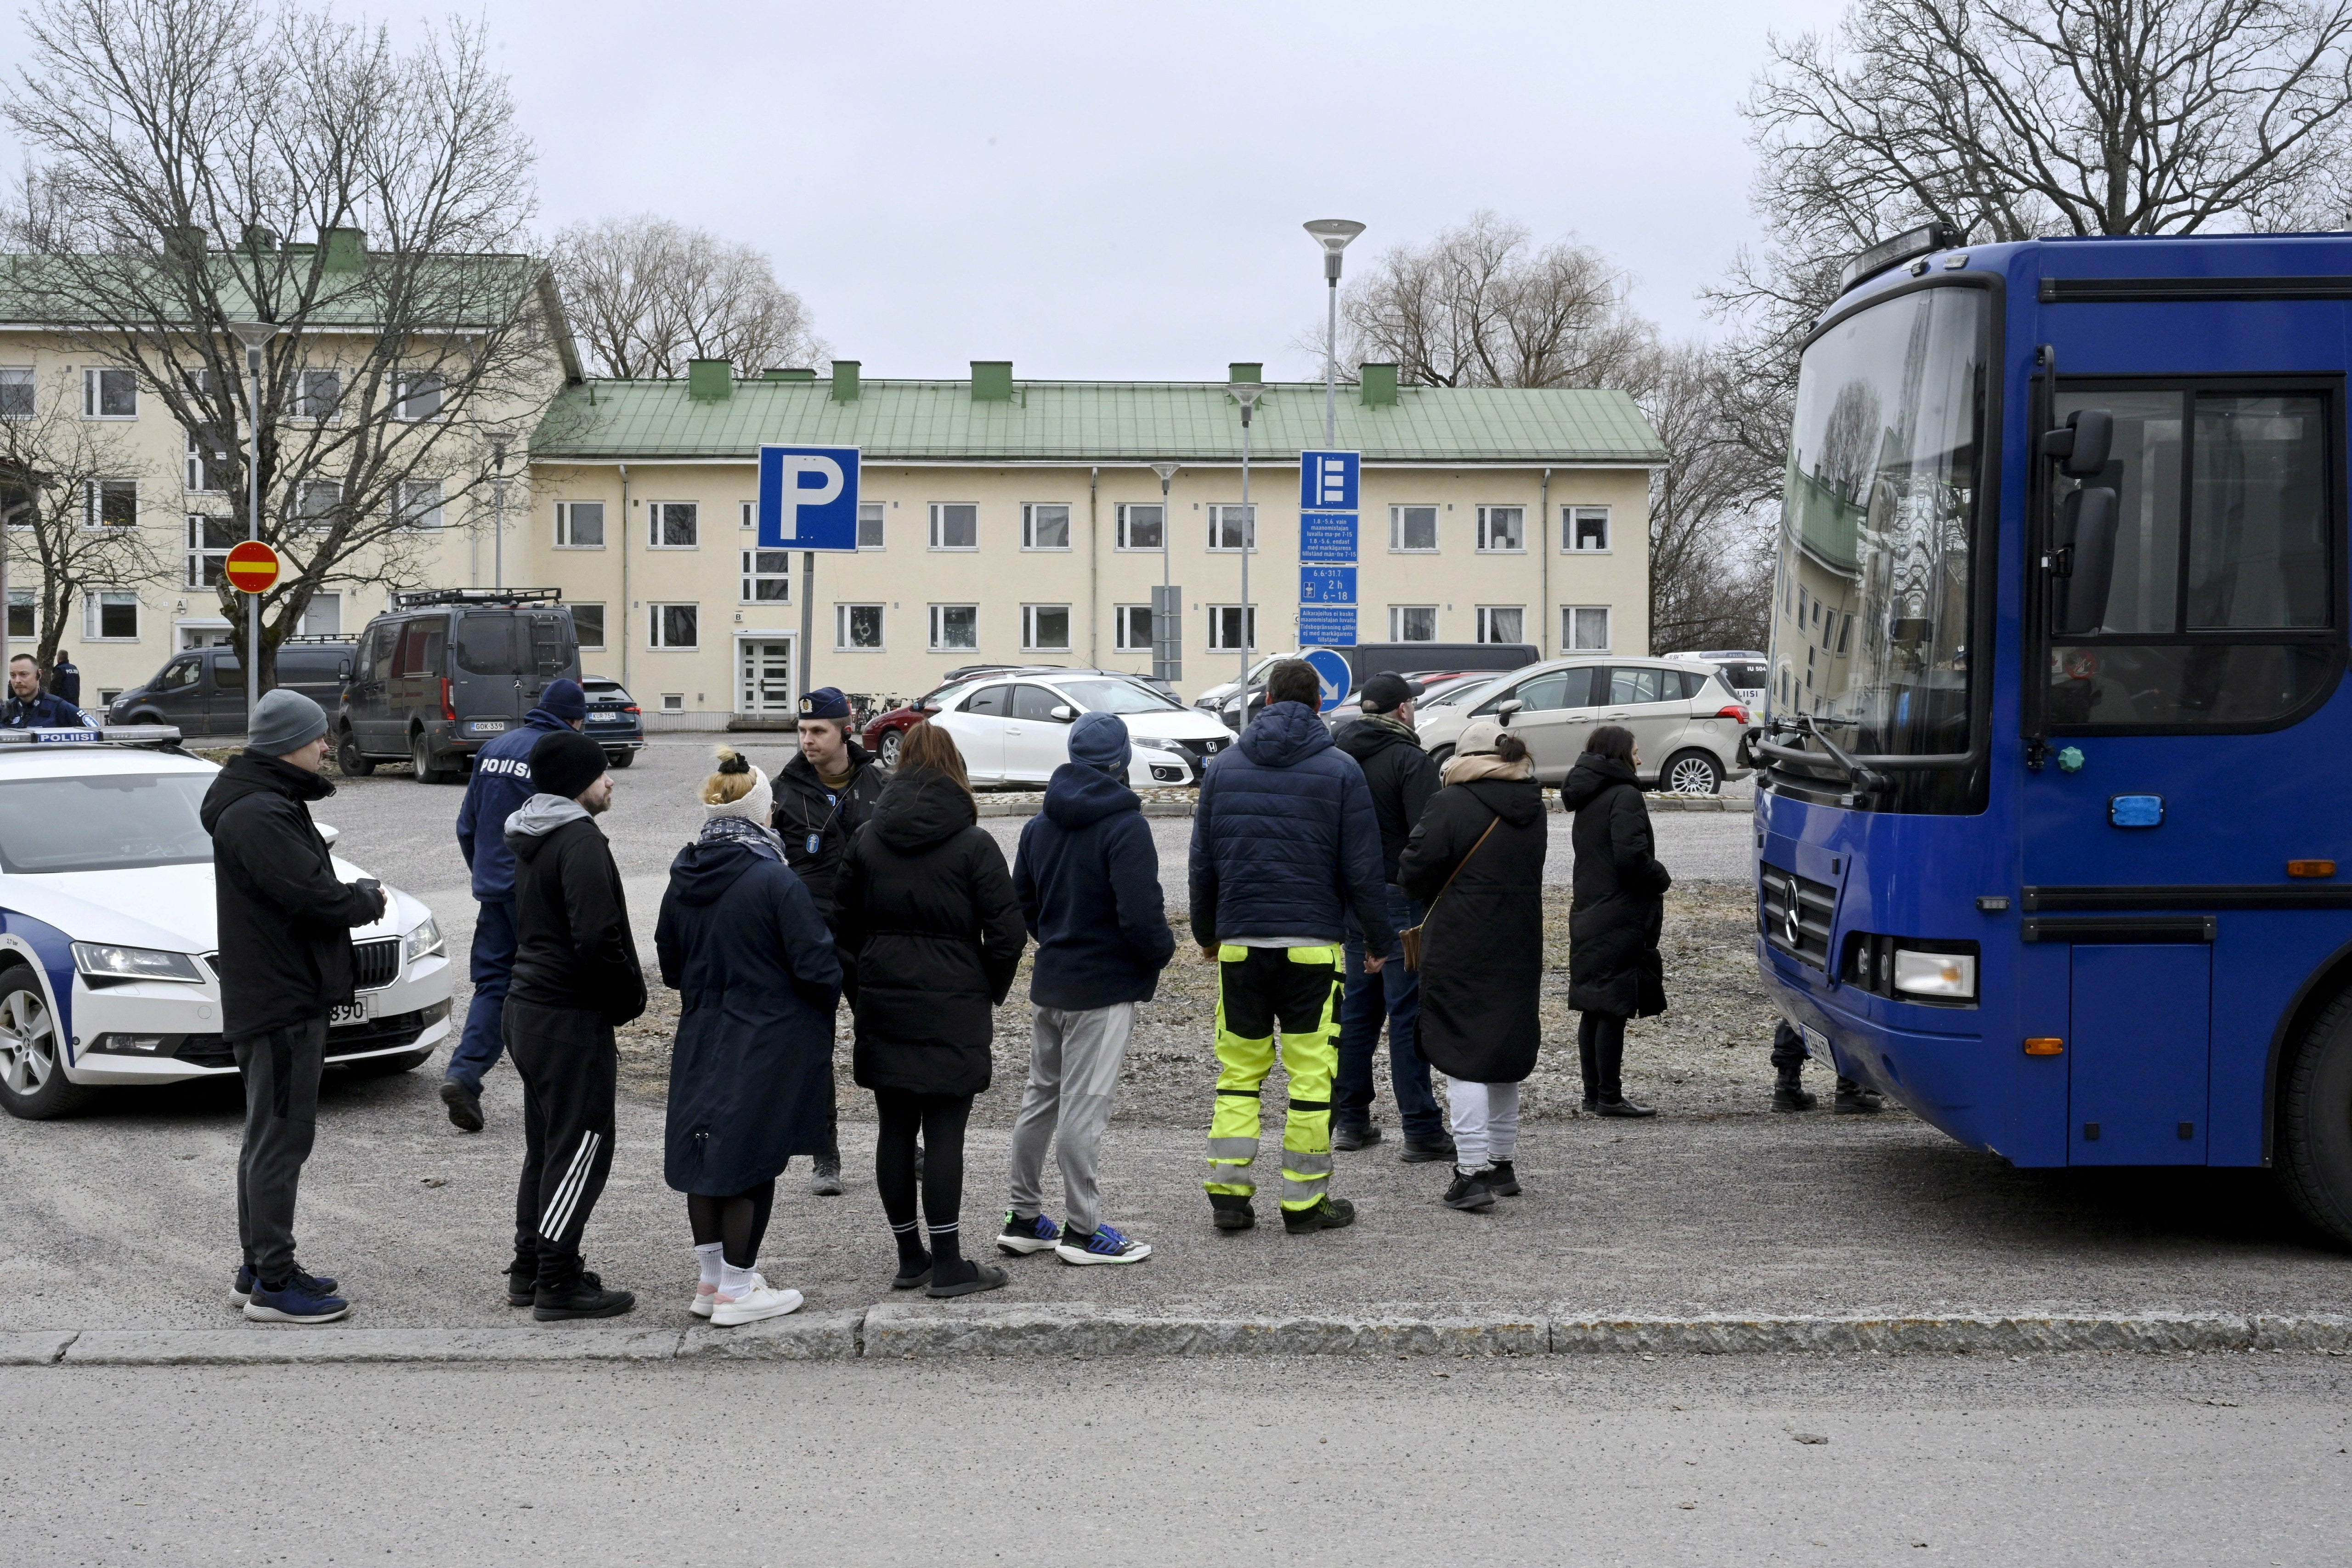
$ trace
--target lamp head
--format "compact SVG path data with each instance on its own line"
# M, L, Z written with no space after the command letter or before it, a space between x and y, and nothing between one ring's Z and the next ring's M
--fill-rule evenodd
M258 348L266 344L282 330L278 324L261 321L236 321L228 323L228 331L248 348Z
M1340 274L1341 254L1349 244L1365 230L1366 226L1359 221L1342 219L1320 219L1307 222L1303 226L1324 247L1326 279L1336 283Z
M1241 405L1245 416L1265 390L1262 383L1249 383L1233 382L1228 384L1227 392Z
M490 438L488 443L493 461L494 472L502 474L508 453L509 442L508 437L499 436Z
M1175 473L1179 471L1180 465L1172 462L1158 462L1150 465L1151 470L1160 478L1164 489L1171 483Z

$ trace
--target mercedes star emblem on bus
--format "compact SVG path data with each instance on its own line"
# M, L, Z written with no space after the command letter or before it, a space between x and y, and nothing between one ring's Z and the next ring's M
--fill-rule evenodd
M1799 882L1792 873L1786 879L1784 886L1784 931L1786 940L1792 952L1801 947L1801 929L1799 900Z

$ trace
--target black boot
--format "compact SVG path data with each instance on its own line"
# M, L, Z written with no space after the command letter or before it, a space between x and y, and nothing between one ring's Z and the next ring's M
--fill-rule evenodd
M602 1288L600 1278L593 1272L576 1268L563 1280L551 1284L542 1278L537 1285L532 1316L541 1322L612 1317L626 1313L634 1308L634 1292Z
M1209 1195L1213 1210L1213 1223L1218 1231L1235 1232L1255 1228L1255 1210L1250 1198L1235 1194L1213 1194Z
M534 1306L537 1285L537 1261L535 1257L518 1257L511 1260L505 1272L507 1297L509 1306L519 1308Z
M1884 1101L1876 1092L1853 1079L1840 1076L1833 1103L1833 1114L1875 1114L1884 1110Z
M1596 1114L1604 1118L1618 1118L1635 1119L1654 1117L1656 1113L1654 1108L1641 1105L1621 1097L1612 1099L1604 1098L1598 1102Z
M1800 1112L1814 1109L1818 1103L1817 1097L1802 1089L1801 1082L1801 1069L1792 1067L1780 1071L1772 1100L1772 1110L1785 1112Z
M1513 1160L1500 1160L1492 1162L1487 1173L1488 1184L1498 1196L1517 1196L1521 1194L1522 1189L1516 1176Z
M1441 1199L1447 1206L1467 1212L1481 1212L1493 1208L1496 1196L1486 1170L1466 1171L1457 1165L1454 1171L1454 1180Z

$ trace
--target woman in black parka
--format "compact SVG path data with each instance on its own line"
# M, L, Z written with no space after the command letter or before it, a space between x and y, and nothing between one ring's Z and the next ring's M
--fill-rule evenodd
M722 1327L782 1315L802 1304L799 1291L772 1288L754 1268L773 1197L774 1181L793 1154L816 1154L827 1148L835 1013L841 976L829 931L767 824L772 790L764 773L730 748L719 748L719 765L699 792L708 816L699 835L674 860L656 925L656 944L663 983L680 993L681 1011L671 1064L664 1171L669 1186L687 1193L701 1277L691 1310Z
M1538 997L1543 968L1542 872L1549 838L1543 801L1524 742L1489 720L1466 728L1400 859L1398 883L1410 897L1430 905L1422 928L1418 1047L1424 1059L1446 1075L1449 1113L1457 1152L1454 1179L1442 1201L1467 1212L1491 1208L1496 1196L1520 1193L1514 1168L1520 1085L1536 1066L1540 1033Z
M976 808L953 736L926 721L906 731L896 773L851 846L837 887L840 941L856 956L855 1081L875 1092L880 1124L876 1160L877 1186L900 1253L895 1289L925 1286L932 1297L959 1296L1003 1285L1005 1270L963 1258L960 1243L963 1134L973 1098L990 1086L993 1010L1009 993L1026 939L1024 921L1002 850L992 837L976 826ZM926 1154L919 1186L931 1244L928 1253L917 1233L918 1133Z
M1619 725L1596 727L1561 789L1563 804L1575 816L1572 837L1574 861L1570 929L1570 1005L1581 1012L1579 1035L1586 1111L1609 1117L1649 1117L1655 1111L1623 1099L1621 1076L1626 1019L1665 1011L1660 944L1664 896L1673 879L1655 858L1653 834L1635 772L1639 758L1633 733Z

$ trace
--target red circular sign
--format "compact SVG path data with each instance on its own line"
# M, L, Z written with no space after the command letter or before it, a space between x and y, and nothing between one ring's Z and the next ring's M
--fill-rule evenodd
M280 558L270 546L257 541L244 541L233 546L225 559L223 570L236 590L249 594L261 594L276 584L281 571Z

